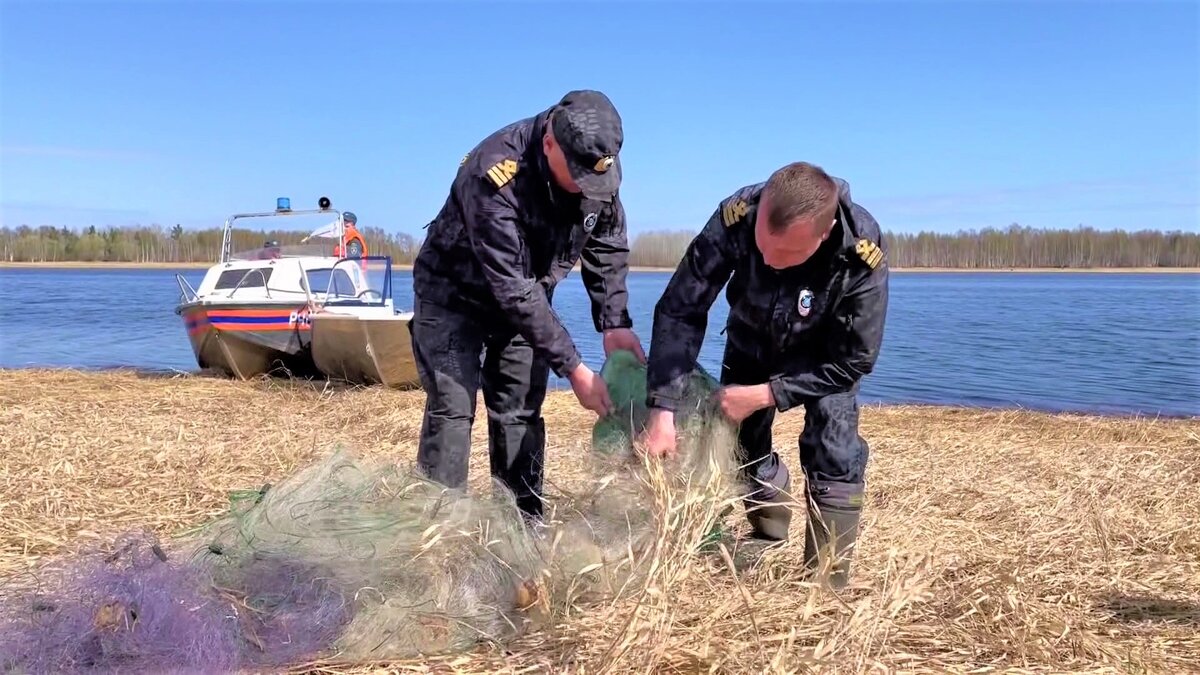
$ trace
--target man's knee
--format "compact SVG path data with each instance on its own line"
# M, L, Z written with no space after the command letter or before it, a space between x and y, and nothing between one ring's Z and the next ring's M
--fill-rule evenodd
M541 423L543 405L547 394L549 371L547 363L519 336L486 358L483 378L485 403L490 422L504 426L515 425L536 425Z
M539 396L536 385L523 392L517 392L516 395L500 396L486 402L489 422L503 426L522 425L537 425L542 423L542 411L545 397L544 393Z
M476 407L475 388L442 375L435 374L433 386L426 388L426 396L425 415L428 420L455 423L469 423L473 421Z
M856 392L848 392L814 399L806 404L805 428L800 438L800 449L801 459L806 471L815 479L849 483L861 483L864 479L869 450L867 442L862 438L859 428L859 409Z
M738 425L738 458L744 473L751 477L770 480L777 470L778 459L773 453L772 430L775 417L775 408L766 408L751 413ZM760 362L747 352L736 347L730 339L726 344L722 362L720 381L722 386L759 384L766 379Z
M769 480L776 470L780 460L774 450L772 433L774 418L774 410L759 410L743 420L738 430L738 459L746 474Z

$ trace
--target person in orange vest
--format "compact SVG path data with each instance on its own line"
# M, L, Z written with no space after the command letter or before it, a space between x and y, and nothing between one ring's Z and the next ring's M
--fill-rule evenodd
M335 247L334 255L338 257L359 258L367 256L367 248L365 240L357 230L357 217L351 212L344 212L343 218L345 225L345 231L341 243Z

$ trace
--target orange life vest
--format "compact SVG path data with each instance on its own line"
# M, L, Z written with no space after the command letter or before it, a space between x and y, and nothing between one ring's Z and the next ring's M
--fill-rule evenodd
M364 238L357 232L356 228L351 227L347 227L345 234L340 245L335 246L335 256L342 257L349 255L347 253L352 243L357 242L359 251L356 257L364 257L368 255L367 245Z

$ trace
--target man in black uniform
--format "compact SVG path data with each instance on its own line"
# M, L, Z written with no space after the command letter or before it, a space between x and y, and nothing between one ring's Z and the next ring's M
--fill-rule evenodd
M418 466L429 478L453 488L465 485L477 391L481 384L487 412L491 472L514 492L518 504L528 516L540 517L545 433L541 412L550 370L568 379L581 405L601 415L612 409L605 382L586 365L551 304L555 287L577 263L592 304L592 319L607 352L623 348L644 357L627 309L627 244L625 215L619 196L623 131L619 114L606 96L596 91L573 91L547 110L509 125L487 137L463 158L444 206L432 223L414 265L415 314L410 324L415 359L427 402L419 441Z
M641 442L652 455L672 454L675 443L674 411L704 339L709 308L726 282L729 311L719 397L723 412L740 425L739 438L751 490L745 499L749 520L757 537L771 541L788 537L790 473L771 445L774 414L803 405L806 415L798 449L809 496L805 559L810 568L827 558L831 533L840 562L832 562L832 585L842 587L849 573L850 546L857 536L869 446L859 434L857 394L861 378L872 371L880 351L888 298L888 267L879 225L867 211L852 201L848 185L808 163L794 163L777 170L767 182L745 187L723 200L700 234L694 239L656 306L648 368L648 405L652 410Z

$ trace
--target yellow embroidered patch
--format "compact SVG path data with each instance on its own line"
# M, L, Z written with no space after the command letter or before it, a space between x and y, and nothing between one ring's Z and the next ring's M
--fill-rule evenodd
M518 165L516 161L511 159L506 159L494 165L488 169L486 173L490 180L495 184L497 188L501 188L506 184L514 177L518 170Z
M858 240L855 249L860 258L872 269L876 269L883 260L884 256L883 252L876 243L864 238Z
M748 211L748 206L744 200L738 199L726 203L722 208L722 216L723 222L726 227L730 227L738 222L745 216Z

